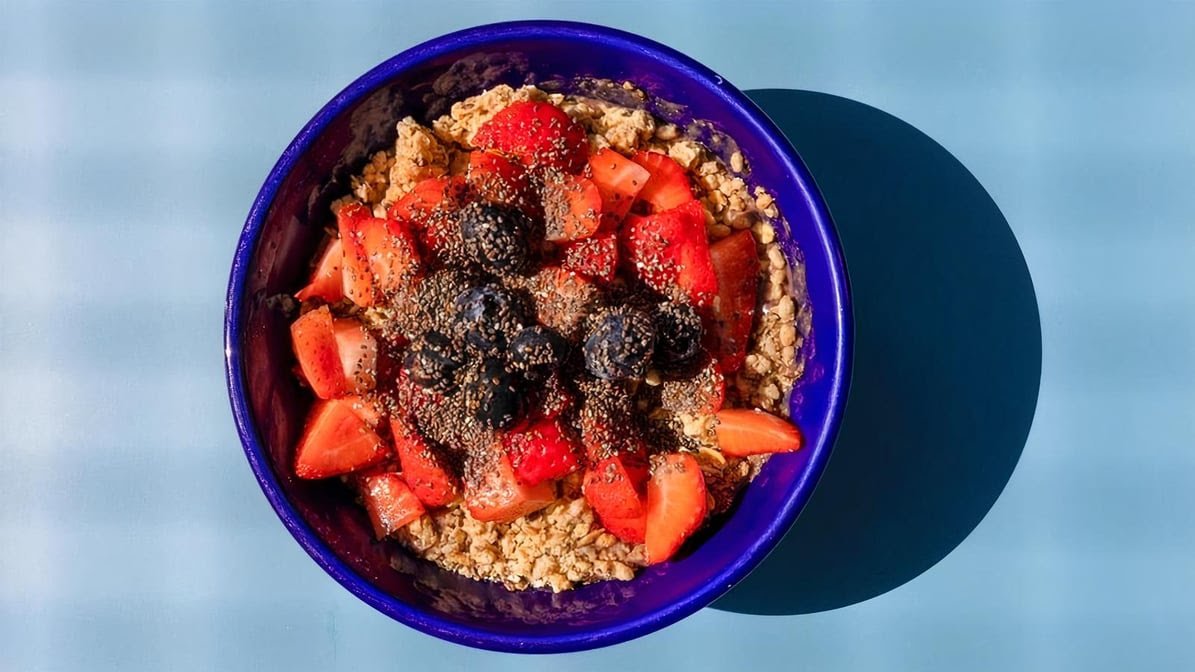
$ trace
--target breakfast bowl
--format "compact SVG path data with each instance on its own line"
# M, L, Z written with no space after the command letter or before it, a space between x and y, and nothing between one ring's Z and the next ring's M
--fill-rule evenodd
M831 219L811 176L781 132L746 96L710 70L674 50L629 33L578 23L531 21L480 26L437 38L397 55L364 74L324 106L285 149L253 203L233 258L225 315L225 364L232 411L248 462L270 504L298 543L329 575L367 604L417 630L460 644L499 651L548 653L590 649L626 641L662 628L712 603L760 563L782 538L810 496L828 460L845 401L849 377L852 330L845 265ZM742 168L746 183L767 189L784 219L774 233L789 267L800 271L796 284L807 319L799 352L802 374L786 399L788 413L805 437L801 450L769 459L726 514L686 545L686 552L667 562L648 567L628 581L601 581L565 591L518 590L456 574L414 556L392 541L376 542L368 516L339 483L298 479L291 465L311 399L295 378L290 329L294 290L301 285L331 217L330 209L375 151L395 142L394 120L410 116L425 123L448 112L454 102L502 84L585 95L646 108Z

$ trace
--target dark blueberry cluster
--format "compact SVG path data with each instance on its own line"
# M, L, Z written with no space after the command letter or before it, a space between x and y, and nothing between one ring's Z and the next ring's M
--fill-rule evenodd
M644 377L656 345L656 332L653 320L647 312L627 306L610 308L595 318L594 325L585 342L584 351L586 366L590 373L603 380L626 380Z
M563 359L567 346L563 338L544 325L534 325L524 329L511 341L509 355L511 364L529 380L536 381L546 378L558 367Z
M495 357L483 359L471 378L463 388L465 407L476 418L492 429L502 429L510 426L522 415L524 404L523 381L518 374L510 370L502 359Z
M662 368L670 370L682 367L692 362L701 350L701 343L704 331L700 317L691 305L668 302L663 302L657 306L655 313L656 345L654 359Z
M490 284L466 289L459 294L453 302L454 326L457 335L467 346L486 353L493 353L507 346L510 340L522 327L525 321L525 311L518 297L500 285Z
M531 243L532 223L525 215L517 210L474 201L459 213L460 232L472 260L487 271L499 274L519 273L527 268L531 255Z
M454 391L457 386L456 376L458 372L468 361L464 352L456 346L452 339L440 332L432 330L427 332L417 341L413 343L405 359L404 364L414 382L428 389L445 393Z

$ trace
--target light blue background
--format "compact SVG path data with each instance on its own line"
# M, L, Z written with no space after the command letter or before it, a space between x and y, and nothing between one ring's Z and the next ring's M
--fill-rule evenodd
M1195 413L1195 5L1184 3L1057 4L856 3L642 2L416 4L38 3L4 1L0 13L0 670L171 669L679 669L940 670L1189 669L1195 664ZM1002 497L972 535L940 564L897 590L858 605L805 617L753 617L707 609L664 631L618 647L578 655L532 658L475 652L407 630L358 601L323 574L281 527L246 467L233 428L222 378L220 332L227 267L247 209L267 171L300 126L343 85L386 57L442 32L489 21L533 17L571 18L606 23L653 37L700 59L742 88L787 87L838 93L892 113L937 139L972 171L1001 207L1027 258L1042 314L1043 374L1037 414L1024 454Z

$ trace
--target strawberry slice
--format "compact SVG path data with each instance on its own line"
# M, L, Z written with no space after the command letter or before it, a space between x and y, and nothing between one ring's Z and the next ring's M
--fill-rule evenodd
M425 514L423 505L399 474L392 472L363 476L359 482L359 489L377 539L383 539Z
M462 176L428 178L416 184L411 191L388 209L388 218L393 221L406 223L410 229L418 234L426 250L435 258L442 258L447 244L460 237L456 219L453 215L463 202L466 189L466 179Z
M469 156L469 164L466 175L466 179L475 192L488 201L499 204L512 205L526 211L532 204L532 193L530 180L523 166L497 153L486 151L472 151Z
M632 544L644 543L645 539L647 522L646 510L641 515L628 518L618 518L598 514L601 525L609 532L622 541Z
M394 443L402 469L404 479L421 502L429 508L434 508L444 506L456 499L459 492L459 481L447 468L443 460L417 431L398 418L391 418L391 426Z
M601 222L602 208L602 197L596 185L589 179L579 175L554 175L547 178L544 183L543 201L546 229L545 239L552 241L577 240L587 238L596 232Z
M627 265L648 286L675 299L688 301L697 307L709 307L717 293L718 287L705 231L704 209L699 201L691 200L675 208L643 217L632 215L627 217L622 227L623 243Z
M715 431L720 449L724 455L732 457L744 457L752 455L792 452L799 450L803 445L803 438L799 428L785 419L760 410L736 408L720 410L716 415Z
M304 431L296 449L294 470L298 477L306 479L319 479L348 473L373 466L384 460L387 454L384 442L361 418L348 400L336 399L316 402L309 413Z
M535 298L536 321L555 330L567 339L577 338L585 320L591 312L597 308L601 299L601 292L592 282L582 275L560 267L545 266L529 280L526 288Z
M638 517L644 513L644 487L648 477L648 469L642 455L622 454L606 458L596 462L589 467L584 476L582 490L586 499L602 519L625 519Z
M760 268L754 237L749 230L742 230L710 246L710 255L717 282L717 300L712 303L712 328L707 330L710 349L718 355L723 371L733 373L741 367L744 361L755 317Z
M422 265L414 237L406 224L398 221L375 218L362 204L352 204L342 208L338 214L338 224L343 245L343 279L345 296L358 306L366 307L378 305L387 297L408 287L422 275Z
M378 350L377 341L358 320L350 318L336 318L332 320L334 335L343 372L345 389L357 393L372 390L376 382Z
M560 478L578 469L580 464L576 454L580 447L575 435L558 420L541 420L520 431L507 433L503 438L503 445L511 461L517 480L528 486L533 486L547 480Z
M646 544L645 557L647 564L652 565L666 561L673 556L687 538L701 525L707 513L706 487L704 477L696 460L690 455L682 453L671 453L656 463L652 476L647 486Z
M477 484L466 489L464 497L466 507L473 518L483 522L508 522L552 504L556 499L556 490L553 482L545 481L533 486L526 485L519 481L510 460L505 453L501 453L494 464L477 479Z
M331 241L324 251L312 274L311 278L308 284L296 293L296 298L303 301L313 298L319 298L328 303L336 303L344 297L343 290L342 271L343 249L341 241L337 238Z
M343 397L344 401L350 404L352 408L367 426L375 430L380 424L384 415L384 410L380 404L373 400L365 397L354 395Z
M585 130L559 108L546 102L521 101L514 103L500 111L480 127L471 142L479 148L498 151L518 159L526 166L534 168L552 168L576 174L584 167L587 156L587 142Z
M345 373L341 363L339 344L336 337L333 318L327 306L320 307L303 314L290 326L293 349L303 376L317 397L325 400L339 396L345 392Z
M665 379L660 386L661 407L676 413L686 413L696 415L711 415L720 410L724 404L726 384L724 375L717 361L713 357L705 356L705 360L696 372L685 377Z
M588 159L593 181L601 195L603 219L602 227L616 228L631 208L636 198L650 179L651 173L644 167L609 148L603 148Z
M596 233L588 239L569 242L563 245L564 253L563 268L603 282L613 281L617 268L619 243L617 232Z
M651 175L638 194L639 199L647 204L650 213L655 213L670 210L695 199L685 169L668 156L660 152L639 150L631 159Z

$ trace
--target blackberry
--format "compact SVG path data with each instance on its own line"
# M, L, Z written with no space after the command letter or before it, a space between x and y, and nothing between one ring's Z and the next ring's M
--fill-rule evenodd
M658 304L655 315L656 345L654 359L663 368L671 369L683 366L691 362L701 350L701 343L704 332L700 317L690 305L668 302Z
M520 418L523 412L524 402L520 379L517 374L509 370L499 358L486 358L476 371L472 371L462 388L466 410L489 428L498 430L508 428Z
M640 378L645 374L655 347L656 336L653 321L646 312L625 306L608 310L595 321L596 325L585 341L584 352L587 369L594 375L604 380L622 380Z
M417 341L412 346L405 359L404 364L412 380L424 388L440 392L450 392L456 388L456 373L466 361L464 354L456 347L450 338L437 331L428 331Z
M499 285L483 285L464 290L453 300L453 329L466 345L489 354L506 347L509 341L523 326L524 314L520 300L514 294Z
M460 211L459 222L461 236L465 242L472 260L485 269L497 274L517 274L527 268L531 254L530 235L532 227L528 218L519 211L490 204L475 202Z
M534 325L519 332L511 342L509 356L511 364L529 380L542 380L558 368L565 354L566 344L563 338L547 327L540 325Z

